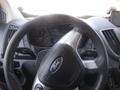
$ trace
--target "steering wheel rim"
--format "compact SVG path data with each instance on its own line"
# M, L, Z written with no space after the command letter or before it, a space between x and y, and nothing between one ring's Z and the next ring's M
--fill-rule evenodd
M34 30L34 26L45 27L50 27L58 25L62 23L69 23L75 26L76 27L72 30L73 34L78 33L82 35L87 35L91 38L92 38L94 42L98 47L96 47L98 50L100 55L98 55L103 57L102 58L102 61L101 58L101 57L99 57L101 59L97 62L99 66L101 63L102 65L100 66L101 67L96 69L101 72L98 73L102 73L99 77L99 78L92 90L100 90L105 82L104 81L106 78L108 69L107 66L107 61L108 59L106 50L104 46L104 44L102 40L97 33L84 22L80 20L77 18L72 17L67 15L49 15L47 16L43 16L27 23L18 31L16 32L9 43L9 44L6 50L4 64L4 72L6 81L9 89L12 90L22 90L22 86L14 73L14 70L12 65L13 61L13 57L16 49L20 41L26 33L30 32L30 30ZM94 63L88 64L88 62L84 62L84 65L86 65L85 71L90 71L91 67L90 65ZM63 40L60 40L60 41L58 41L55 47L61 46L61 41L62 41L62 45L63 44ZM34 83L33 88L33 90L34 90L35 87L34 87L36 83ZM37 73L36 77L37 77L39 73ZM65 42L64 44L66 44L66 40ZM70 46L73 48L75 47ZM78 43L77 41L76 44ZM81 63L83 64L82 61ZM28 28L29 26L29 30ZM69 43L69 40L68 41ZM74 50L73 51L74 53ZM36 82L36 79L35 80Z

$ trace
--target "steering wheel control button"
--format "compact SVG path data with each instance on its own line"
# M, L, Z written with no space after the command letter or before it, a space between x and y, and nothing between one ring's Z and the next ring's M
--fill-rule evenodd
M36 84L35 88L33 89L36 90L43 90L43 88L40 84Z
M50 72L53 74L57 72L60 68L63 62L63 57L60 57L56 58L53 62L50 67Z

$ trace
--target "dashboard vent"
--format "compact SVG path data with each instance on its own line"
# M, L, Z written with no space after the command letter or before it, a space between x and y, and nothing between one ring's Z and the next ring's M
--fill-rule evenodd
M8 28L7 26L8 29L5 35L4 46L3 47L2 58L4 58L5 52L8 44L10 40L14 34L19 28L20 27L14 24L9 24Z
M120 55L120 42L117 37L114 31L112 30L114 29L108 29L110 30L106 30L102 31L105 37L113 51L118 55Z
M9 42L11 38L18 29L19 27L15 25L11 24L10 23L8 30L8 42Z

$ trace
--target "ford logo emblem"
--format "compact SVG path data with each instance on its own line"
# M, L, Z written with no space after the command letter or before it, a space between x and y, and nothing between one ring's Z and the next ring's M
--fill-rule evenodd
M53 62L50 67L50 72L53 74L57 72L60 68L63 62L63 57L60 57L56 58Z

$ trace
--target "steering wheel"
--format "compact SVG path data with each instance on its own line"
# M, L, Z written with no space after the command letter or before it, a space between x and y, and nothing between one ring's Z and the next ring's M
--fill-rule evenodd
M73 29L63 36L57 43L53 45L44 57L42 61L41 62L34 81L32 90L73 90L77 87L79 87L79 90L83 90L80 86L81 82L83 78L86 73L97 73L97 76L96 81L93 85L91 89L86 89L89 90L101 90L103 86L106 82L106 79L108 70L107 63L108 65L107 59L108 61L107 53L104 44L103 40L100 37L94 30L83 21L77 18L71 16L59 14L55 14L57 15L50 15L42 16L25 24L21 29L16 32L10 41L5 54L4 67L4 71L5 77L9 90L22 90L22 86L14 72L13 63L13 59L15 52L16 49L20 41L24 36L24 35L28 33L36 28L46 27L48 29L55 26L62 24L71 24L73 27ZM97 56L95 59L91 60L83 60L77 51L79 45L82 44L83 37L86 36L87 34L87 37L91 38L96 48Z

